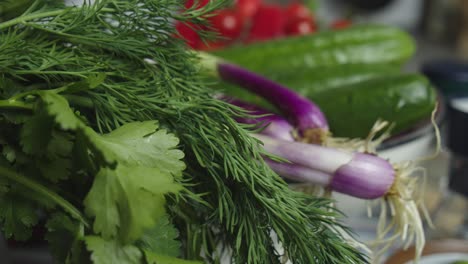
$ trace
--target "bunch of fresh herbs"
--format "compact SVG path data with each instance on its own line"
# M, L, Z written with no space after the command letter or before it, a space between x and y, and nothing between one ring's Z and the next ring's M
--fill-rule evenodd
M0 225L5 236L17 240L30 239L33 227L45 221L50 249L59 263L216 263L220 261L220 252L228 252L233 263L281 263L285 258L297 263L363 263L366 258L346 240L346 230L338 221L340 214L333 209L327 199L310 197L289 189L286 183L269 169L262 160L263 151L258 141L250 137L246 129L235 122L232 116L245 114L238 109L213 98L212 91L197 72L196 58L175 35L172 21L189 19L198 23L205 23L202 17L223 5L225 1L213 1L202 9L193 8L184 13L177 12L184 3L177 0L99 0L78 6L66 6L59 0L0 1L0 65ZM274 246L273 232L284 252Z

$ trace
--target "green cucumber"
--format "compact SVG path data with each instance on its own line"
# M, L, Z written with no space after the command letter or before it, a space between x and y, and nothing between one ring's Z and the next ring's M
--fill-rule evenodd
M423 75L415 74L402 73L395 75L376 78L357 83L336 88L316 94L303 93L303 95L311 99L318 104L327 117L333 135L339 137L366 137L373 125L379 118L391 122L395 124L392 134L398 133L411 127L425 118L429 118L435 106L436 100L436 94L435 90L430 83Z
M392 65L384 64L345 64L329 67L323 67L319 69L313 70L301 68L301 69L286 69L279 72L275 71L267 71L263 74L266 77L301 93L314 94L329 90L343 85L347 85L382 76L394 74L401 72L400 67L396 67Z
M373 64L403 64L412 56L415 50L415 45L411 35L395 27L380 25L357 25L341 31L325 31L311 35L289 37L242 46L235 46L214 52L215 55L254 71L262 74L265 70L276 69L299 69L304 68L315 69L327 66L334 66L342 64L366 63Z
M292 69L281 71L268 71L264 76L298 92L302 94L308 94L309 96L338 87L364 81L373 78L385 76L400 72L400 68L389 65L375 64L344 64L331 67L326 67L313 71L302 69L296 71ZM273 110L272 106L267 103L264 99L246 90L235 85L230 84L223 82L219 82L216 88L224 93L264 107Z

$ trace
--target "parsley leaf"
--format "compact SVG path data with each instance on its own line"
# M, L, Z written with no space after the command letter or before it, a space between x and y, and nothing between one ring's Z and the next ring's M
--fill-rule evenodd
M38 167L44 177L55 183L61 180L68 179L72 165L72 156L73 144L72 137L68 133L55 131L50 136L50 141L46 149L45 156L38 160Z
M117 241L113 240L105 240L99 237L95 236L88 236L84 238L88 249L92 252L91 259L94 264L113 264L117 263L122 264L140 264L142 259L142 254L138 248L134 246L130 245L120 245Z
M42 91L38 93L42 100L46 111L49 115L54 117L55 121L62 129L67 130L75 130L79 127L83 125L70 107L67 100L62 96L53 92Z
M95 233L100 233L107 239L112 238L118 235L122 241L126 242L133 241L141 237L144 230L152 227L156 224L157 220L165 214L165 194L178 192L181 188L180 184L175 183L171 175L156 168L140 167L130 167L119 165L114 169L106 168L101 168L84 202L86 215L95 216L94 229Z
M203 262L187 260L182 259L166 255L153 253L154 252L145 251L145 255L147 263L150 264L203 264Z
M8 162L13 163L16 159L16 153L14 149L10 146L8 145L4 145L2 149L2 154L3 156Z
M162 129L157 131L158 125L156 121L148 121L144 122L138 122L128 123L113 131L107 134L101 135L96 134L95 132L88 128L86 133L91 142L109 164L118 161L129 166L144 166L157 168L163 172L171 173L177 176L185 169L185 164L181 160L184 156L183 152L175 148L178 145L179 141L175 136Z
M38 167L41 172L43 176L55 183L61 180L67 179L70 173L71 165L72 167L71 161L70 159L64 158L56 158L58 159L49 160L45 159L38 161Z
M177 192L181 189L181 185L174 182L174 177L181 174L186 165L180 160L184 153L174 148L178 143L177 138L163 130L157 130L157 123L152 121L125 124L107 135L99 135L89 128L84 129L86 135L92 146L95 153L99 153L108 163L118 163L115 168L101 167L90 191L84 201L86 213L91 216L95 216L94 231L100 233L106 238L111 238L118 235L122 241L133 241L139 238L145 229L153 227L158 219L165 214L164 206L165 202L164 194Z
M22 127L20 135L20 143L24 152L35 157L36 165L44 177L55 183L59 181L68 178L71 165L71 153L73 146L73 142L71 136L65 132L61 132L54 130L54 119L46 113L46 109L40 109L40 111L25 122ZM31 162L29 159L27 163Z
M180 249L181 243L177 239L179 235L178 231L170 222L168 216L161 217L155 227L147 231L137 243L138 247L144 251L146 259L149 264L201 264L201 262L195 261L190 261L177 258L180 254Z
M54 124L53 119L45 113L40 112L27 120L23 125L20 134L20 143L25 154L38 155L44 154L44 150L49 142L50 140Z
M36 207L29 201L15 195L9 192L1 197L0 202L0 223L3 228L4 234L6 238L13 238L20 241L26 240L30 238L32 233L32 228L38 221L38 217L36 213Z
M49 246L50 250L56 259L61 263L66 263L64 262L72 256L69 255L73 254L75 248L80 248L82 241L81 242L80 232L81 224L62 213L56 213L50 217L46 224L46 228L48 229L48 233L46 234L45 239L49 242Z
M114 164L118 161L131 166L141 166L154 167L177 176L185 169L185 164L180 160L184 157L184 153L176 148L179 143L178 138L163 129L158 129L158 123L155 121L135 122L126 124L118 128L107 134L102 135L97 133L81 121L70 108L65 98L54 93L42 91L40 94L42 99L45 103L46 111L51 115L55 117L55 121L65 130L82 130L94 152L99 154L109 164Z
M151 229L145 232L142 237L137 244L139 248L153 252L175 257L180 256L180 251L181 243L177 239L179 235L178 231L170 222L168 217L164 216L158 220L157 224Z

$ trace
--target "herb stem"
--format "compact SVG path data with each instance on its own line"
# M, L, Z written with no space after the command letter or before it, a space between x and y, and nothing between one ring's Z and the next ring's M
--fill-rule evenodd
M0 108L9 109L20 109L29 110L33 110L33 105L18 101L9 99L10 100L0 100Z
M89 227L89 224L81 214L79 210L66 200L54 192L38 183L14 171L1 166L0 167L0 177L4 177L9 179L26 187L49 199L55 203L60 206L66 211L73 217L80 221L87 227Z
M57 16L70 11L72 9L74 9L74 7L70 7L68 8L48 11L46 12L41 12L33 13L17 17L13 19L0 23L0 30L3 29L19 24L23 24L26 22L36 19ZM115 11L114 9L110 8L102 8L100 9L104 12L110 12Z
M20 24L24 24L26 22L36 19L57 16L76 8L77 7L70 7L68 8L64 8L45 12L41 12L33 13L17 17L7 21L0 23L0 30L3 29ZM111 12L109 13L115 12L115 9L111 8L102 8L102 7L99 9L103 12Z
M4 29L18 24L21 24L30 20L38 19L52 16L56 16L61 14L69 10L59 9L61 10L51 10L53 11L34 13L17 17L13 19L0 23L0 29Z
M18 70L17 69L16 74L20 75L24 75L28 74L28 75L32 74L37 75L50 75L57 74L73 76L83 78L87 77L83 74L78 72L66 71L61 71L57 70L55 71L51 70L47 71L43 70Z
M93 101L86 97L74 95L67 94L62 96L65 97L71 106L72 105L84 107L90 109L94 109L95 107L95 105Z

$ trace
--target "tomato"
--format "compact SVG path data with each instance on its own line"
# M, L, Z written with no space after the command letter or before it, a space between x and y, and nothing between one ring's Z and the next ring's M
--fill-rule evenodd
M291 3L286 7L285 14L287 21L286 30L286 34L291 35L305 35L316 31L317 28L314 19L312 12L304 5L299 3Z
M314 32L318 29L317 28L315 24L311 19L307 18L303 18L301 19L297 19L294 21L288 24L286 28L286 34L289 35L306 35Z
M261 4L261 0L236 0L236 8L243 19L248 19L254 16Z
M225 41L213 41L206 43L202 41L201 40L196 48L198 50L206 51L210 51L220 49L225 47L229 44Z
M283 35L286 23L285 15L281 6L273 4L269 5L263 4L265 5L261 5L254 17L252 19L252 25L246 42L250 42L262 40L266 40L278 37Z
M311 11L304 5L297 3L292 3L287 6L285 11L287 20L290 21L294 21L298 19L309 19L313 22L313 15Z
M351 26L353 21L345 19L341 19L333 22L330 27L333 29L343 29Z
M197 5L197 9L201 8L207 5L210 1L211 0L187 0L185 3L185 8L189 9L190 8L195 4Z
M195 30L193 30L197 27L195 25L188 22L183 23L179 21L178 21L175 26L175 27L177 31L183 38L188 45L193 48L196 48L201 40L199 36Z
M225 10L220 10L216 12L214 16L210 17L209 20L213 28L222 36L232 40L240 36L243 28L243 21L239 13L233 10L229 9L223 9Z

